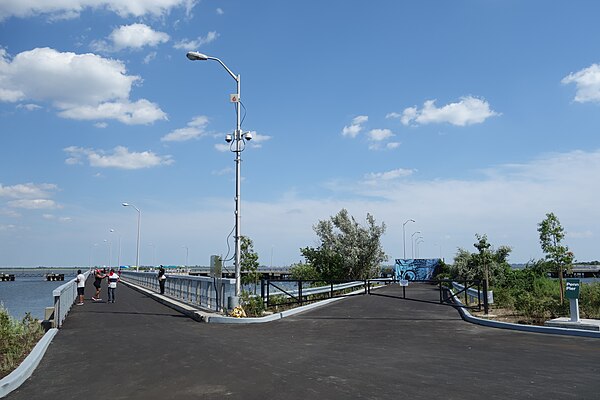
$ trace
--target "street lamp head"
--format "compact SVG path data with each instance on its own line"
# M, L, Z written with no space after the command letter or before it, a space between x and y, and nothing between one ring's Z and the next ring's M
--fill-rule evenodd
M253 137L251 132L246 132L244 135L244 139L248 141L252 140Z
M191 51L186 54L186 57L190 60L194 61L199 60L208 60L208 56L205 55L201 53L193 51Z
M122 206L126 207L131 205L130 204L125 202L124 203L123 201Z
M232 135L231 134L227 134L225 138L225 140L227 143L231 143L233 139Z

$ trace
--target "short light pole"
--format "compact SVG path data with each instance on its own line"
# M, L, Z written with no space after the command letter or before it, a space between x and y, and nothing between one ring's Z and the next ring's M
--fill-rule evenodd
M405 237L405 226L408 222L412 222L415 223L416 221L412 219L409 219L403 223L403 256L405 260L406 258L406 254Z
M415 234L419 234L422 232L420 231L415 231L411 236L411 251L412 259L414 259L414 236Z
M233 73L220 59L203 54L198 52L190 51L186 55L189 60L196 61L203 61L210 60L217 61L237 83L237 93L230 96L230 101L236 105L236 127L233 137L230 134L226 135L226 142L230 143L230 150L236 154L235 160L236 166L236 184L235 207L235 279L236 281L234 305L239 304L239 297L241 293L241 229L240 225L241 221L241 199L240 195L241 183L241 153L245 148L245 143L253 138L250 132L243 134L241 128L240 91L240 76Z
M141 216L141 212L135 205L128 203L124 202L121 206L128 207L132 207L136 210L138 214L137 229L137 237L136 256L136 270L139 270L140 252L140 238Z

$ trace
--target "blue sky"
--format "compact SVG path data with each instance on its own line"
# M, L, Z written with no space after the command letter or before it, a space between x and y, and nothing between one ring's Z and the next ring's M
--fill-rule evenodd
M542 257L536 228L547 212L555 212L567 232L565 242L580 260L597 260L600 153L600 25L596 24L600 3L592 1L318 1L135 0L5 0L0 3L0 265L81 265L115 263L121 241L121 264L135 264L136 212L120 203L134 203L142 212L141 264L184 264L188 252L190 264L209 265L210 254L228 254L227 237L234 225L234 157L223 140L235 127L235 109L228 96L236 91L235 81L214 61L188 61L186 52L193 49L220 59L241 78L241 97L246 110L243 129L255 135L242 154L242 234L252 237L262 265L287 265L301 260L300 247L317 245L313 225L345 208L362 223L368 212L388 227L382 242L391 262L403 256L402 223L413 218L406 226L407 257L413 254L411 238L424 237L417 248L418 256L452 258L459 246L474 252L475 233L487 234L493 246L512 246L512 263Z

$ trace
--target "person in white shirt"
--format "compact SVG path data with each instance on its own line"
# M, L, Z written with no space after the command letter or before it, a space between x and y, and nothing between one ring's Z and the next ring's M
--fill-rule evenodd
M77 292L79 301L76 305L83 305L84 303L84 299L85 279L86 281L85 275L81 273L83 272L80 270L78 270L76 279L77 285Z
M120 278L118 274L113 270L115 269L111 269L109 274L108 277L108 303L114 303L115 301L115 291L117 286L117 282L118 282Z

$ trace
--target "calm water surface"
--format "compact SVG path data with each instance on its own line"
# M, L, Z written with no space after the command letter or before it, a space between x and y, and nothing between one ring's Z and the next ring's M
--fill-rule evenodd
M0 301L8 311L11 316L18 319L23 318L28 311L33 317L39 319L44 319L44 308L53 306L53 290L65 283L70 277L65 276L65 281L58 281L50 282L46 281L44 277L21 277L17 276L15 281L11 282L0 282Z

